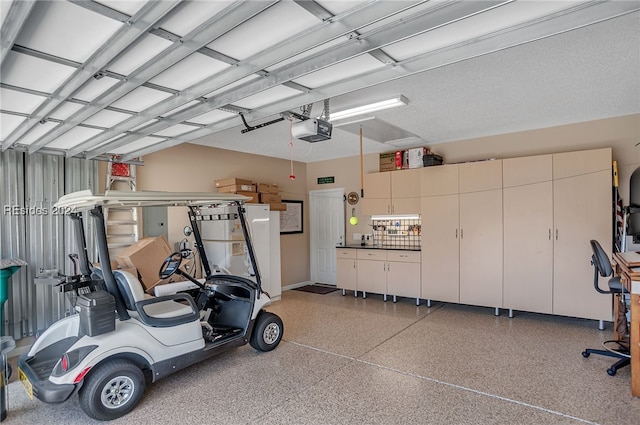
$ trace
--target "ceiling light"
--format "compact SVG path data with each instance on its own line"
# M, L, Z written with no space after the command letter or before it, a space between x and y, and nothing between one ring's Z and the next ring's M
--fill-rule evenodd
M330 114L331 121L338 120L359 115L400 106L404 106L408 104L407 98L401 95L399 95L392 98L361 106L341 111L335 112Z

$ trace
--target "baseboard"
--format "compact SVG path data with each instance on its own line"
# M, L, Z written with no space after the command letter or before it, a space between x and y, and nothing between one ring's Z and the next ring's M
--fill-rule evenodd
M308 285L312 284L311 283L310 281L304 281L306 282L302 282L289 285L281 287L283 292L286 291L291 290L302 287Z

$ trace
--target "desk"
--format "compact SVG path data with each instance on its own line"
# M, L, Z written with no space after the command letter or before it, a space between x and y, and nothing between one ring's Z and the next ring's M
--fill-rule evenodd
M640 397L640 254L638 260L629 257L628 253L614 253L613 259L616 266L616 271L621 277L622 283L631 294L631 319L630 328L631 382L631 387L632 395L636 397Z

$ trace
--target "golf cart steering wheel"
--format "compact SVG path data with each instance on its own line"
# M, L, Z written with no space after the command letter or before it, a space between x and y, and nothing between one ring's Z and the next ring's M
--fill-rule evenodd
M164 260L160 268L159 273L159 277L162 279L166 279L172 276L179 268L181 264L183 258L180 252L174 252L168 257Z

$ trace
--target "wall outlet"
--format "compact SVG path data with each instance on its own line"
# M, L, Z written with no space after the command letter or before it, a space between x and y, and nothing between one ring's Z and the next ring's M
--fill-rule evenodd
M353 233L353 237L352 237L354 241L361 241L362 238L362 234L360 233Z

